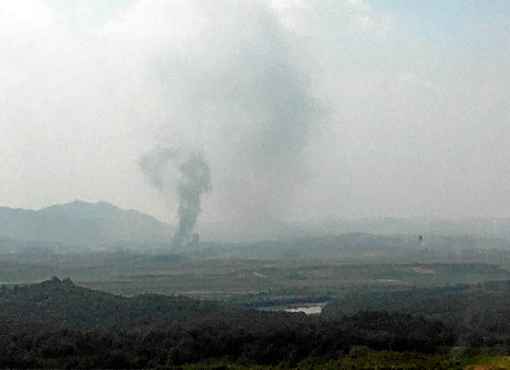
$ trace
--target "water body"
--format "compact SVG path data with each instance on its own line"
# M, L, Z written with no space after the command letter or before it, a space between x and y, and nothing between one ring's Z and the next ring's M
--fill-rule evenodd
M261 307L258 309L265 311L283 311L291 313L304 313L307 315L311 315L320 314L328 302L316 302L312 303L303 303L290 305L280 306Z
M302 312L306 314L307 315L321 314L321 313L323 309L326 304L325 303L323 304L318 304L303 306L288 308L283 311L287 312L291 312L295 313Z

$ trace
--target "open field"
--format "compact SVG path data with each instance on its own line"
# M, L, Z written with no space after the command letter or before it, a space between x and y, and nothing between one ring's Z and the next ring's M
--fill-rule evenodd
M331 360L323 362L305 361L292 368L302 370L306 370L319 368L326 370L344 369L346 370L369 369L383 369L406 370L416 369L453 370L503 370L510 369L510 357L506 356L475 355L457 356L450 354L438 354L432 355L412 353L390 352L373 352L366 350L359 353L354 353L336 360ZM284 369L286 366L251 366L235 365L219 362L184 366L183 368L187 370L209 369L248 370L259 370Z
M14 361L11 365L54 366L58 363L92 368L97 363L108 363L112 366L178 364L180 369L277 369L281 368L320 369L508 369L508 305L510 273L502 266L480 263L351 263L340 260L217 258L201 258L178 255L145 255L122 252L35 256L31 255L5 256L0 257L0 280L7 288L2 288L4 315L14 324L19 316L24 319L14 326L6 328L14 345L7 348L6 356ZM96 349L90 352L86 344L96 337L82 328L108 327L113 325L118 328L111 331L111 342L125 349L120 352L105 350L104 332L97 334ZM307 303L326 304L321 316L276 312ZM71 278L74 282L56 279L32 286L27 284L44 280L53 275ZM34 336L32 323L24 331L28 321L39 323L40 334ZM214 343L220 343L232 343L208 353ZM87 354L89 363L79 361L75 354ZM164 344L149 339L159 335L169 342ZM15 342L19 336L35 337L27 342ZM148 352L132 352L142 343ZM118 336L116 329L125 328L127 335ZM161 293L168 296L145 295L141 293ZM48 354L45 345L57 349ZM112 296L104 292L122 294Z
M229 258L192 258L175 255L142 255L127 253L96 253L90 254L36 257L32 256L16 257L0 256L0 281L8 284L38 282L53 276L69 277L82 286L125 295L144 293L178 294L203 299L216 299L244 303L300 298L320 301L342 296L353 288L387 289L394 290L416 287L431 287L510 279L510 271L498 266L480 263L364 263L349 263L339 260L282 259L272 260Z

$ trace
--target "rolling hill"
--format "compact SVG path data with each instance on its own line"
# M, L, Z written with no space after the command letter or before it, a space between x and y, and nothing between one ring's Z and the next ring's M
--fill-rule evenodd
M89 289L76 285L69 279L62 280L55 277L42 283L23 286L17 286L0 290L0 321L7 322L41 323L76 328L115 327L131 327L148 322L153 324L162 321L179 321L191 319L214 313L226 312L220 303L192 300L194 299L178 296L167 296L152 294L144 294L131 297L121 296Z
M90 203L82 201L75 201L67 204L56 205L38 210L15 209L4 207L0 207L0 239L21 242L33 242L51 244L60 244L93 248L111 245L126 241L135 243L148 242L163 242L169 240L174 231L171 226L161 222L153 217L134 210L125 210L105 202Z

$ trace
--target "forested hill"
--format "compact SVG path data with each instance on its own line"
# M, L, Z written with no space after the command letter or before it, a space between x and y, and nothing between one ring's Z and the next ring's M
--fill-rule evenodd
M90 203L81 201L76 201L66 204L56 205L38 210L29 210L0 207L0 238L10 239L20 241L49 242L65 244L95 247L102 245L108 245L124 241L138 242L143 241L167 241L173 233L171 226L163 223L153 217L134 210L124 210L105 202Z
M362 346L375 350L407 351L428 353L455 343L454 334L443 324L404 314L361 313L336 321L307 316L301 313L265 312L228 308L220 304L183 298L154 295L143 295L130 298L103 293L78 287L69 280L61 281L55 278L44 283L14 288L5 286L0 292L0 368L168 368L185 364L224 360L232 363L278 365L284 363L291 365L307 359L336 359Z
M328 318L336 318L362 311L379 311L410 314L434 320L438 320L456 329L464 340L468 337L493 341L510 339L510 281L495 281L475 284L428 288L420 288L401 290L375 290L369 289L350 292L325 308L322 315Z
M151 294L145 294L132 297L125 297L89 289L78 286L68 279L61 280L55 277L50 280L38 284L10 287L2 287L0 291L0 321L9 322L41 323L74 328L115 327L130 327L145 323L153 324L162 321L172 321L187 320L214 313L227 313L226 309L219 303L200 301L178 296L167 296Z
M419 352L422 359L429 358L435 363L424 366L401 367L407 368L461 369L458 359L437 357L461 347L474 349L485 346L496 346L507 349L510 342L510 329L508 325L508 281L426 291L418 290L399 291L376 307L382 311L364 311L335 314L326 308L326 314L313 317L298 313L261 312L228 307L221 304L176 297L153 295L123 297L78 287L71 281L54 278L39 284L0 288L0 368L165 368L195 363L199 366L212 361L225 361L236 364L293 365L307 362L312 365L320 361L357 359L356 353L364 353L368 351ZM457 307L463 306L462 291L467 290L480 290L468 303L484 300L486 306L475 306L456 317ZM427 311L412 309L423 304L431 308L442 306L445 314L434 319ZM501 315L500 320L483 320L487 313ZM491 297L504 296L494 302L494 310L487 310ZM396 297L404 309L388 307ZM455 315L454 326L449 315ZM335 368L357 368L336 366Z

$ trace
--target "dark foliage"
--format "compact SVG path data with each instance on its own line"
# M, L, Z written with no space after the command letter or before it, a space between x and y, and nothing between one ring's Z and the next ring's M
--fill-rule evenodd
M452 345L456 339L451 331L444 324L405 314L377 312L362 312L337 320L329 320L297 314L228 309L219 305L176 297L146 296L126 298L80 288L68 281L61 282L55 279L41 284L2 292L2 309L0 328L0 367L21 368L151 368L193 363L219 358L240 363L276 364L281 363L292 365L308 358L338 358L361 346L376 350L432 352L441 347Z
M180 296L167 296L151 294L146 294L133 297L125 297L97 291L76 286L71 280L67 279L60 281L57 277L39 284L23 286L0 290L0 320L6 321L50 323L68 328L121 327L131 327L149 322L155 322L169 320L188 320L196 317L215 312L226 312L231 310L224 306L213 302L199 301Z
M372 310L411 314L442 322L449 327L456 335L459 345L480 346L492 346L496 344L507 345L510 341L510 281L500 281L477 284L438 288L416 289L408 289L392 291L386 290L360 290L351 293L326 307L324 311L324 317L337 320L346 315L350 315L361 310Z
M247 363L272 364L281 363L295 364L309 357L336 358L347 353L355 346L364 346L376 350L413 351L433 351L440 347L451 345L454 339L445 326L407 315L380 313L361 313L338 322L309 319L303 315L248 312L230 318L217 314L200 320L160 323L157 327L151 326L117 330L96 328L87 330L56 328L50 325L18 325L14 323L3 323L0 329L3 334L0 338L0 367L22 368L27 367L129 368L154 367L192 363L217 358L225 358L231 361Z

